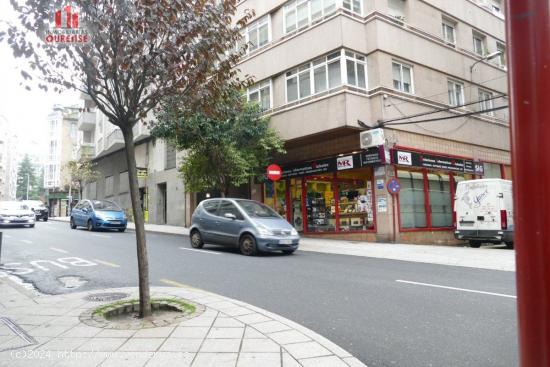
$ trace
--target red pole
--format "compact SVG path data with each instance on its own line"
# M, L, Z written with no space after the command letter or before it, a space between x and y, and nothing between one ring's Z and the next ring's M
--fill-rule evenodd
M507 0L508 13L506 18L508 39L509 81L511 100L511 127L515 217L515 236L516 250L520 359L522 367L550 367L550 204L548 186L550 179L550 93L550 0Z

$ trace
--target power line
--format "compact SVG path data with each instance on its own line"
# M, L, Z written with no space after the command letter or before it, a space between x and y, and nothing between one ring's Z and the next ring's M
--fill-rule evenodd
M440 112L443 112L462 107L480 103L480 102L492 100L507 96L504 94L496 96L492 97L481 100L471 102L460 105L453 106L437 109L432 111L419 113L417 114L400 117L387 120L378 120L378 125L382 125L388 122L398 121L412 118L422 116L428 115ZM396 105L393 106L397 109Z
M481 114L489 112L496 111L508 108L510 106L507 105L478 111L474 111L466 113L451 116L447 116L438 118L427 119L423 120L403 122L399 122L391 124L383 124L378 127L390 126L403 125L420 123L437 121L457 118L470 116L478 114Z

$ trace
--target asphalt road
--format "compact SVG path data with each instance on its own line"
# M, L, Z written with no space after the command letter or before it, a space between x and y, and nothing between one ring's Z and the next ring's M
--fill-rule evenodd
M151 284L165 286L182 283L238 299L279 314L303 325L330 339L360 359L370 367L391 366L419 367L424 366L518 366L515 286L515 273L508 272L361 257L298 251L293 255L265 255L246 258L235 251L207 245L204 250L191 249L187 238L171 235L147 234ZM1 259L4 270L34 284L41 292L55 294L110 287L137 286L137 267L134 232L94 232L70 229L68 224L57 222L39 222L34 229L22 228L2 229L4 237Z

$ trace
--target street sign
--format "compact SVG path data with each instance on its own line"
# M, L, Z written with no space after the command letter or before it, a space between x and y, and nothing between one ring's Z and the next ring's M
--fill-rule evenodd
M401 187L400 184L399 180L397 178L393 178L389 180L387 186L388 192L393 195L397 195L399 192Z
M282 175L282 171L281 167L275 164L272 164L267 167L267 178L273 181L279 181Z

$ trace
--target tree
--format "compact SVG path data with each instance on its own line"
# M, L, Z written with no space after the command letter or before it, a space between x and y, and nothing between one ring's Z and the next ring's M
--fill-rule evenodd
M36 83L42 90L53 84L56 91L66 88L79 90L87 94L109 121L120 129L124 138L131 199L136 230L140 304L140 318L151 315L148 262L143 215L140 205L133 133L134 125L144 118L167 96L179 95L179 102L189 108L210 109L211 102L226 91L227 84L241 88L249 83L249 79L239 79L234 65L246 49L235 50L235 46L241 38L241 29L253 14L249 13L235 23L236 0L93 0L72 0L78 9L76 17L81 37L59 36L63 28L50 29L55 18L62 27L63 20L76 18L64 0L26 0L23 6L12 0L11 4L19 15L20 24L10 24L6 32L0 32L0 41L6 39L16 57L24 57L29 61L26 69L21 71L27 88ZM78 44L64 42L73 40L82 43ZM62 19L62 8L68 17Z
M284 152L282 140L273 129L269 128L269 118L262 117L262 111L259 105L246 103L239 91L234 91L218 100L215 114L180 109L181 105L171 100L164 103L162 112L157 116L158 122L151 132L154 136L165 139L181 150L187 150L187 155L180 169L186 184L186 190L197 192L212 190L219 190L224 197L232 186L237 187L250 181L251 178L260 176L265 172L265 168L271 161L273 154Z
M95 163L88 159L81 159L77 161L69 161L66 165L70 178L70 185L76 184L78 188L79 192L79 200L81 199L82 193L82 184L96 180L99 176L99 172L95 171Z
M39 179L36 174L36 169L32 163L30 157L26 153L24 157L20 163L18 168L17 179L16 197L19 199L27 200L38 200L40 197L40 190L39 192L41 186L38 180ZM27 195L27 188L28 190L28 198Z

